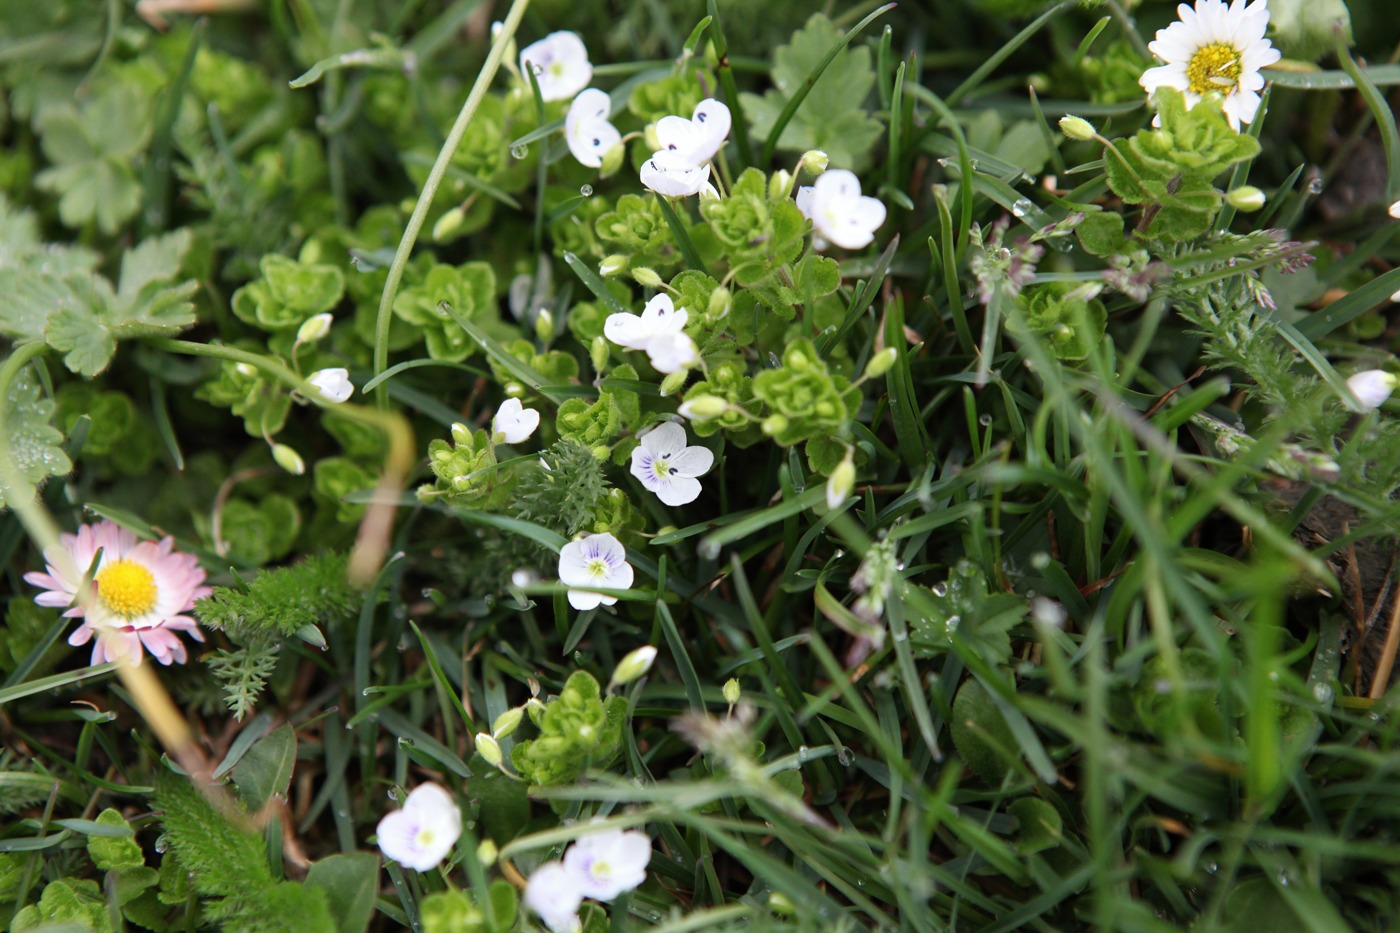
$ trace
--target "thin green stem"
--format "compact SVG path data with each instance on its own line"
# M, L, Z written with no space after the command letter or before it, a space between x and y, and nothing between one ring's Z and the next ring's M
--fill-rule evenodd
M514 0L502 28L496 36L486 60L426 180L389 269L376 319L373 371L376 377L388 367L388 341L393 302L413 248L453 155L457 150L481 102L500 67L506 51L529 4L529 0ZM381 409L388 405L388 388L381 382L376 391L376 397Z

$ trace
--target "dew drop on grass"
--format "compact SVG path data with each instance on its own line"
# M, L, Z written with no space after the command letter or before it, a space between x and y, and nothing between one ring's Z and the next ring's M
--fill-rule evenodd
M1020 198L1012 203L1012 212L1015 217L1020 218L1027 216L1034 208L1033 202L1026 198Z
M1308 192L1313 195L1320 195L1324 189L1324 185L1322 179L1316 177L1309 180L1307 186Z
M1323 682L1319 682L1314 685L1312 689L1313 694L1318 703L1325 704L1331 702L1334 692L1330 684Z
M935 596L942 597L946 596L948 591L947 582L935 584L931 589Z
M592 196L594 190L592 186L587 184L585 184L580 187L580 194L584 197L588 197Z
M518 144L510 148L510 153L512 157L518 160L522 160L526 158L529 150L527 146Z
M982 414L978 420L979 424L984 427L990 427L993 422L993 417L989 414Z

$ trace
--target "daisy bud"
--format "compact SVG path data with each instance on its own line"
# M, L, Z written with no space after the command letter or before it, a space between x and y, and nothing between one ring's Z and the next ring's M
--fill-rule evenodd
M489 868L495 864L499 856L499 849L495 842L488 838L482 841L479 846L476 853L478 862L484 867Z
M624 270L628 264L628 257L617 254L606 256L599 267L599 274L603 277L608 277L616 274Z
M499 739L506 738L514 732L521 722L523 715L523 708L516 707L507 710L498 717L493 724L491 733L494 738Z
M1352 375L1347 381L1348 388L1360 403L1362 411L1373 411L1387 400L1397 386L1397 376L1382 370L1368 370Z
M489 733L478 733L475 737L475 744L476 750L484 760L499 769L503 761L503 754L497 741Z
M328 334L332 324L333 318L330 313L320 313L308 319L299 327L296 338L296 344L309 344L319 341Z
M432 230L432 236L435 241L441 241L451 237L457 230L461 228L465 220L465 212L460 205L445 212L435 223Z
M541 342L545 342L551 339L554 333L554 320L552 315L549 310L541 308L536 318L534 327L536 335Z
M873 356L869 361L864 373L864 378L873 379L885 375L894 365L898 357L898 350L894 347L888 347Z
M600 168L600 177L607 178L613 176L622 166L625 159L625 146L621 141L612 146L604 153Z
M606 367L610 356L609 344L604 337L598 336L593 339L590 346L590 358L595 372L601 374Z
M1251 186L1241 186L1228 192L1225 197L1226 203L1239 210L1247 212L1256 211L1264 206L1266 198L1265 193L1257 187Z
M723 697L728 704L732 706L738 703L741 697L741 688L738 680L732 677L723 685L722 690Z
M688 377L688 370L684 369L680 369L667 375L663 380L660 386L659 390L662 397L666 397L672 395L683 387Z
M304 461L294 449L286 445L278 443L272 445L271 450L274 461L285 470L294 475L303 475L306 469Z
M1084 141L1094 139L1098 134L1092 123L1080 117L1072 115L1067 115L1061 118L1058 125L1065 136L1073 140Z
M657 655L657 648L647 645L630 652L618 664L612 676L612 683L619 686L633 681L646 674L652 665Z
M799 162L799 170L804 170L815 175L825 172L829 164L829 158L826 152L818 150L809 150L803 154Z
M826 485L826 502L829 509L838 508L850 495L853 490L856 472L851 454L848 449L846 457L842 460L832 472Z
M793 175L785 170L780 169L770 177L768 189L769 197L774 200L786 198L791 189Z
M641 267L632 270L632 275L635 281L642 286L652 288L659 288L662 284L662 280L658 274L653 270L649 268Z
M700 394L687 398L679 407L678 412L681 416L693 421L707 421L721 416L729 409L729 403L725 399L714 395Z
M455 447L469 447L472 443L472 431L467 425L460 423L454 423L451 427L451 433Z

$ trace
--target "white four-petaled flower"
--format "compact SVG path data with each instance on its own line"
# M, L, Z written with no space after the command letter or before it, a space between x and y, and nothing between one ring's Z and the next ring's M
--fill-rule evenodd
M306 381L310 385L314 387L322 398L333 403L341 403L345 401L353 394L354 388L348 377L348 369L341 367L335 367L318 370L309 376Z
M1367 370L1352 375L1347 381L1347 386L1360 403L1363 411L1370 411L1377 408L1386 401L1397 387L1397 376L1383 370Z
M568 99L587 86L592 76L592 68L585 45L579 35L570 31L557 31L523 49L520 54L521 72L526 74L532 67L544 102Z
M584 896L582 888L572 873L567 870L562 862L554 861L539 866L530 876L523 897L524 905L535 914L555 933L576 933L581 927L578 910Z
M874 233L886 220L886 208L878 199L862 195L859 180L855 174L847 170L836 169L827 171L818 177L813 186L801 187L796 198L796 204L803 214L811 220L820 238L844 249L859 249L868 245L874 238Z
M634 831L608 830L588 834L577 840L564 854L563 865L578 882L584 895L600 901L609 902L623 892L634 889L644 881L652 850L651 840L645 833Z
M1264 37L1270 21L1267 0L1255 0L1247 5L1244 0L1234 0L1227 6L1224 0L1197 0L1194 8L1183 3L1178 6L1179 21L1157 32L1148 49L1165 64L1145 70L1139 82L1149 95L1165 85L1183 92L1189 109L1210 93L1223 95L1223 112L1235 130L1253 120L1261 102L1260 92L1265 82L1259 70L1280 60L1282 54Z
M718 152L730 132L732 121L730 110L724 103L708 97L697 105L690 119L673 115L663 117L656 124L656 136L661 150L679 154L690 164L698 167L710 161Z
M540 414L537 410L524 408L518 398L508 398L498 408L492 422L492 438L494 443L517 444L527 440L540 425Z
M645 186L659 194L670 197L684 197L698 194L709 185L710 168L708 164L701 166L692 162L681 152L669 150L658 150L641 166L640 179Z
M682 505L693 501L700 495L701 485L697 478L707 472L713 464L713 453L703 446L686 446L686 431L681 425L665 421L641 437L639 446L633 450L630 470L646 488L657 494L661 501L668 506Z
M683 331L690 315L686 307L676 308L669 295L663 293L655 296L649 301L640 316L625 312L613 313L604 322L604 336L611 342L625 348L646 351L655 370L669 374L692 365L699 359L699 353L694 341Z
M565 136L570 152L584 166L592 168L600 167L607 152L621 141L621 134L610 121L611 101L607 93L595 88L588 88L579 93L572 102L565 118Z
M439 785L429 783L418 786L410 793L403 808L385 815L377 826L378 844L386 857L416 871L427 871L437 866L452 849L461 833L462 823L461 812L451 795Z
M625 547L611 533L598 533L565 544L560 551L558 572L559 580L569 588L568 601L575 609L586 610L616 603L618 598L593 591L589 587L600 587L610 589L629 589L634 579L633 568L627 563Z

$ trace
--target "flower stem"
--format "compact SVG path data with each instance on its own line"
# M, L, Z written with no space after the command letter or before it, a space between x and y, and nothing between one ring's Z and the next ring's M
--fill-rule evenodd
M387 368L389 332L393 302L414 245L452 157L459 147L481 101L499 69L505 54L530 0L514 0L502 28L495 37L486 60L434 163L406 227L388 272L376 319L373 370L376 378ZM388 403L387 385L381 384L375 392L380 408L386 408Z

